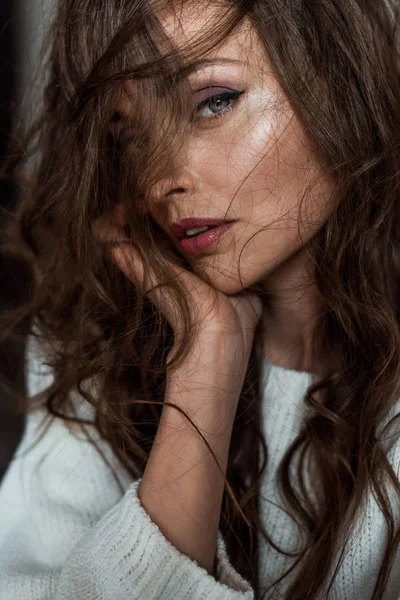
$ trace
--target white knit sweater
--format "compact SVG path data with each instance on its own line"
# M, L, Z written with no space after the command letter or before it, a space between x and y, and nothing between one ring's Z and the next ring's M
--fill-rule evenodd
M102 448L106 457L117 471L124 490L122 495L109 467L91 444L72 426L57 418L53 420L43 439L29 451L45 413L41 408L28 414L23 437L0 487L0 600L154 600L250 600L255 597L252 588L235 570L230 562L222 534L218 536L216 579L194 561L176 549L165 537L140 504L137 494L140 481L133 481L121 470L110 448L103 441ZM261 507L264 523L278 546L294 550L299 543L299 535L295 525L279 506L280 502L274 483L275 471L286 449L297 433L307 408L301 400L313 376L272 365L265 361L264 377L263 426L269 449L269 461L261 492ZM345 557L329 595L332 600L370 600L385 547L386 527L384 519L373 497L369 494L364 514L351 534ZM261 591L278 578L291 564L291 560L265 544L260 538L260 579ZM31 396L48 385L51 374L41 375L44 366L33 356L31 343L28 355L28 388ZM400 549L395 560L385 594L385 600L400 600ZM387 438L385 449L397 473L400 463L400 425ZM85 418L93 416L92 408L79 395L72 398ZM266 597L281 598L286 588L282 587ZM400 411L400 399L388 417ZM396 526L400 521L400 510L396 505ZM99 444L99 438L93 427L92 433Z

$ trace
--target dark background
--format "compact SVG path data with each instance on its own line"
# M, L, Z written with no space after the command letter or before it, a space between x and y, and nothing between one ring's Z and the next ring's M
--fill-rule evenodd
M0 481L4 473L21 436L24 420L23 416L14 414L15 395L20 387L24 385L23 372L24 342L9 341L0 345L0 374L2 383L0 387ZM17 41L16 3L11 0L3 0L0 4L0 160L2 166L6 153L11 127L11 120L13 112L12 104L15 97L18 68ZM26 271L21 263L14 258L5 254L1 245L0 250L0 306L2 311L15 304L26 294ZM5 179L0 179L0 232L3 233L5 221L8 214L14 210L16 201L16 193L12 186ZM4 241L1 235L0 242Z

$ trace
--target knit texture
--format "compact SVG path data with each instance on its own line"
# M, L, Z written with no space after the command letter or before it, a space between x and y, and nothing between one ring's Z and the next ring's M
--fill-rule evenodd
M43 408L28 413L22 438L0 487L0 600L79 599L86 600L253 600L255 592L231 565L222 533L218 534L215 578L170 543L142 506L137 493L141 479L133 481L121 467L112 450L100 437L94 427L88 429L91 437L101 446L106 461L74 425L57 418L52 419L39 443L30 448L42 431L47 414ZM265 361L263 376L263 427L269 450L269 459L261 490L260 506L263 522L277 545L287 550L298 549L301 540L296 524L283 510L275 482L276 469L285 451L295 437L308 410L302 399L312 380L312 375L275 366ZM350 534L344 559L328 597L334 600L367 600L371 597L387 540L385 520L371 493L362 516ZM261 536L259 573L261 593L288 569L294 560L274 551ZM42 364L36 348L30 342L27 357L29 395L33 396L47 387L52 377ZM386 438L385 447L389 459L398 473L400 462L400 424ZM400 600L400 551L398 551L385 594L385 600ZM79 415L88 420L94 419L93 409L79 394L71 394L71 400ZM270 592L266 598L281 598L290 579L286 578L281 586ZM400 521L400 507L393 502L397 526ZM393 408L387 419L400 412L400 400ZM113 475L113 469L117 473L120 487Z

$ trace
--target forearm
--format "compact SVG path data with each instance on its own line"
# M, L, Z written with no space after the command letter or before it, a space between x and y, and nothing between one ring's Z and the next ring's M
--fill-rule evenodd
M167 538L174 546L194 560L211 574L213 569L224 486L223 477L206 445L192 425L174 407L164 406L158 430L139 490L139 495L142 505ZM181 407L195 423L211 447L224 473L226 472L232 430L236 409L236 405L225 391L201 388L187 385L183 390L180 386L170 385L165 400Z

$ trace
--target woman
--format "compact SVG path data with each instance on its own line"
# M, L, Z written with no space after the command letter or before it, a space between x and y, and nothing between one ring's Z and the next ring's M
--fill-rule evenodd
M165 2L60 0L45 53L47 78L41 114L11 157L6 172L18 178L24 191L17 217L9 228L11 251L21 250L32 265L33 279L29 302L4 318L4 338L22 318L30 318L28 391L20 406L27 414L25 432L1 487L0 592L1 598L176 599L328 598L352 600L400 599L399 374L400 273L398 200L400 191L400 88L396 6L382 0L256 0L252 2ZM34 380L38 360L48 367L46 381ZM29 172L23 160L33 154Z

